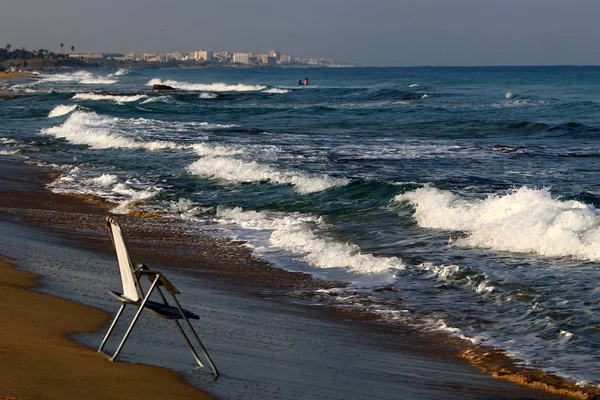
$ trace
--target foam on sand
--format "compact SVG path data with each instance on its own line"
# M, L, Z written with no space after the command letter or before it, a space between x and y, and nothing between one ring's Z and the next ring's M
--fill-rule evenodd
M306 194L321 191L338 186L343 186L348 184L348 180L344 178L334 178L327 176L309 176L302 173L287 172L283 172L267 165L261 164L254 161L244 161L236 158L216 156L208 156L202 158L188 166L188 171L193 174L206 177L213 179L222 181L243 183L267 181L276 184L289 184L293 185L298 193Z
M75 166L47 186L55 193L83 194L95 196L117 204L117 206L110 211L115 214L126 214L131 210L132 206L141 201L147 200L159 194L162 190L152 184L144 183L134 179L128 179L124 180L113 174L104 173L98 176L94 171L86 170Z
M427 186L417 190L396 196L395 202L408 201L415 207L414 217L419 226L427 228L463 231L468 233L468 237L456 239L452 242L459 246L485 248L504 251L535 253L550 257L572 257L583 260L600 260L600 214L594 206L575 201L563 201L552 197L548 189L534 189L523 187L504 195L492 195L484 199L467 198L453 193Z

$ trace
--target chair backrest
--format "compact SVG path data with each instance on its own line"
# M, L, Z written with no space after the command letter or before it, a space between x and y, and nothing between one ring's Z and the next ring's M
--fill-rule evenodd
M123 296L133 301L137 301L143 297L139 284L134 274L134 269L121 228L115 219L107 216L106 221L109 231L116 253L121 277L123 292Z

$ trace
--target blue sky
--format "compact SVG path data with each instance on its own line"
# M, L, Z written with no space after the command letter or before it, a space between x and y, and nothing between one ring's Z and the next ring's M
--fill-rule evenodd
M600 64L600 23L596 22L600 14L600 1L576 0L312 0L299 1L279 0L46 0L20 0L3 3L0 18L0 47L10 43L13 47L42 48L59 51L61 42L82 52L149 52L192 51L204 48L215 51L224 50L263 53L272 48L299 57L327 57L342 61L367 65L505 65Z

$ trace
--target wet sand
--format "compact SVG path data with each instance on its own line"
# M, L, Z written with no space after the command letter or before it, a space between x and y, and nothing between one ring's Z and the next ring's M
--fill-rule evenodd
M497 379L481 372L457 357L457 347L450 344L436 343L406 328L372 323L365 315L333 309L304 307L282 303L280 299L291 292L333 285L302 274L282 271L254 257L248 248L224 239L190 233L177 220L167 221L142 216L119 218L126 231L134 259L153 263L190 277L188 282L198 303L207 306L208 320L203 322L211 353L224 377L216 383L207 384L188 374L184 379L220 398L323 398L329 396L336 398L534 398L555 399L564 397ZM94 257L94 264L115 268L110 243L103 224L103 217L108 214L107 205L88 198L55 195L44 189L43 184L51 177L33 168L18 165L0 159L0 219L21 225L33 226L61 243L55 254L69 254L72 248L86 249L86 257ZM20 267L35 266L37 258L23 250L37 245L35 239L20 251L17 246L26 242L25 235L12 242L0 243L0 253L6 250L22 255L14 260ZM87 292L83 298L74 296L72 300L97 302L94 283L79 283ZM49 275L45 281L48 290L62 291ZM92 346L100 333L77 340ZM162 354L166 362L157 364L170 368L168 352ZM2 225L17 236L17 229ZM47 265L56 264L57 260L48 260Z
M0 72L0 82L9 80L18 79L24 79L33 77L31 72ZM0 87L0 100L5 99L10 99L15 97L24 95L23 93L12 91L4 91Z
M31 76L31 72L0 72L0 80L6 80L18 78L22 78Z
M3 259L0 263L0 314L2 318L2 328L0 332L0 389L3 394L20 399L118 399L145 398L184 399L192 398L211 399L207 395L181 381L175 372L151 366L109 362L105 356L66 337L69 333L98 330L109 317L106 313L94 308L37 292L27 289L36 286L36 276L13 268Z

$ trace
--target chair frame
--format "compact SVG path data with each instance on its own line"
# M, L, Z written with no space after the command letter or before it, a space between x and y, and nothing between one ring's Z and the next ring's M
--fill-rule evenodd
M143 310L147 309L159 317L166 319L173 320L192 354L199 367L205 367L192 343L186 334L179 320L183 320L191 332L198 346L212 370L215 377L219 377L219 372L190 322L189 319L199 319L198 315L182 308L176 296L180 293L162 273L150 270L143 264L132 264L122 230L115 218L107 217L106 222L114 248L116 252L122 279L124 293L128 292L123 274L131 274L135 288L129 287L128 295L112 291L108 293L122 303L97 351L109 356L111 361L115 361L119 355L132 330ZM103 349L127 305L133 305L137 307L137 311L120 343L112 356L104 352ZM145 295L140 281L141 277L146 277L152 282ZM162 302L151 301L150 297L156 289ZM173 300L174 305L169 304L165 295L161 289L161 285ZM119 254L117 243L125 250Z

